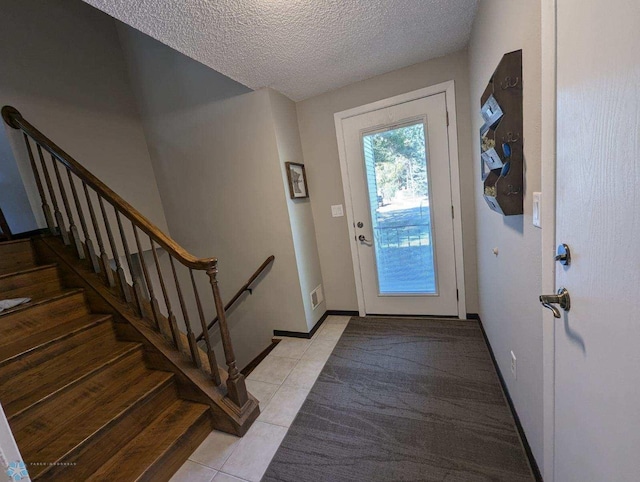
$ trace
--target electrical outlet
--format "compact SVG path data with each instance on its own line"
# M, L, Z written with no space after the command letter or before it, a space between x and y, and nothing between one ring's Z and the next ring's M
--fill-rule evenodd
M514 379L517 379L517 362L516 357L513 351L511 351L511 369L512 375Z

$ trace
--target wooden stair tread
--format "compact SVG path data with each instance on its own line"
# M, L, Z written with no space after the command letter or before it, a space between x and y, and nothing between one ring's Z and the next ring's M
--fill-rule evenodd
M85 443L115 420L124 417L129 410L169 384L173 381L173 374L166 372L147 370L144 365L139 354L135 353L120 362L92 377L86 379L72 389L52 398L12 420L11 425L26 464L40 461L53 462L63 461L66 456L74 451L80 444ZM36 477L45 470L46 466L30 466L30 476Z
M13 310L0 317L0 345L4 345L17 338L11 334L19 329L23 331L26 337L43 330L89 314L90 310L85 301L83 290L66 290L60 294L46 298L38 302L25 304L20 310Z
M57 293L32 301L1 312L0 313L0 323L3 323L11 315L25 311L35 307L53 303L73 295L84 292L84 290L80 288L73 288L71 289L62 289L60 293ZM0 296L4 299L5 297L0 292Z
M0 275L0 281L17 275L21 275L25 274L34 273L46 270L57 267L57 265L52 263L53 264L48 264L38 265L26 268L16 270L11 272L7 272Z
M192 451L206 436L211 430L207 406L189 401L178 400L142 432L122 448L97 471L86 480L91 481L136 480L167 480L155 478L157 466L165 466L172 457L178 459L177 451ZM176 466L171 472L175 472Z
M16 272L0 275L0 299L9 299L27 297L34 301L39 301L62 291L62 286L56 265L44 265Z
M63 288L60 292L36 300L32 299L31 301L0 312L0 324L4 323L4 320L11 315L30 309L36 306L44 305L48 303L52 303L68 296L78 293L82 293L85 291L81 288L69 288L65 289Z
M85 314L52 326L42 324L32 318L24 320L15 320L15 324L0 325L0 366L14 360L19 357L79 333L111 319L111 315L103 314Z
M0 400L7 415L10 418L47 396L67 386L71 383L111 364L130 351L141 348L138 343L117 341L111 324L103 323L92 328L36 351L0 367Z
M31 239L29 238L25 238L23 239L16 239L1 241L0 244L0 249L6 246L15 244L24 243L30 243Z
M107 324L108 325L95 327L90 333L86 333L80 332L63 340L59 343L53 343L43 346L41 350L35 350L29 347L23 352L6 359L0 358L0 380L2 380L3 373L7 373L7 370L16 370L22 368L31 368L42 361L66 354L71 350L85 343L91 343L93 338L107 334L114 342L116 338L111 325ZM86 315L82 318L86 323L95 322L99 320L105 320L112 315ZM26 357L26 367L24 362L20 364L15 363ZM15 365L13 369L6 367L11 364Z
M30 238L25 240L19 240L4 242L0 243L0 274L19 271L20 269L24 269L36 266L36 261Z
M113 419L84 441L75 447L63 457L64 465L51 466L41 473L48 480L84 480L97 470L126 444L140 433L173 403L178 399L178 392L176 383L172 382L161 386L146 397L130 407L118 417Z

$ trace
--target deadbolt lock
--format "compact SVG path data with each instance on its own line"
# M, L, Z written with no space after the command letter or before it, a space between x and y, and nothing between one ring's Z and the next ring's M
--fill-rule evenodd
M563 243L563 244L559 245L557 249L557 253L555 257L555 261L557 261L564 266L569 266L571 263L571 256L570 249L568 245Z

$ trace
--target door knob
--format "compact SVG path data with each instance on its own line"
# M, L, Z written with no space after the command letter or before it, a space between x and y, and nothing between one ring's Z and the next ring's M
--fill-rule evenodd
M542 305L546 308L551 310L555 318L560 318L561 314L558 308L554 305L558 305L565 311L570 311L570 299L569 292L564 288L560 288L556 295L541 295L539 299Z
M358 240L362 242L369 242L371 241L367 240L365 236L361 234L361 235L358 236Z

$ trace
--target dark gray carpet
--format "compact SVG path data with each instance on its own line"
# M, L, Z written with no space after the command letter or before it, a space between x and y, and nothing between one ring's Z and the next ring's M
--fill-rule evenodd
M533 477L478 323L471 321L375 318L353 318L350 322L287 434L263 478L263 482L378 481L473 481L479 480L532 481Z

